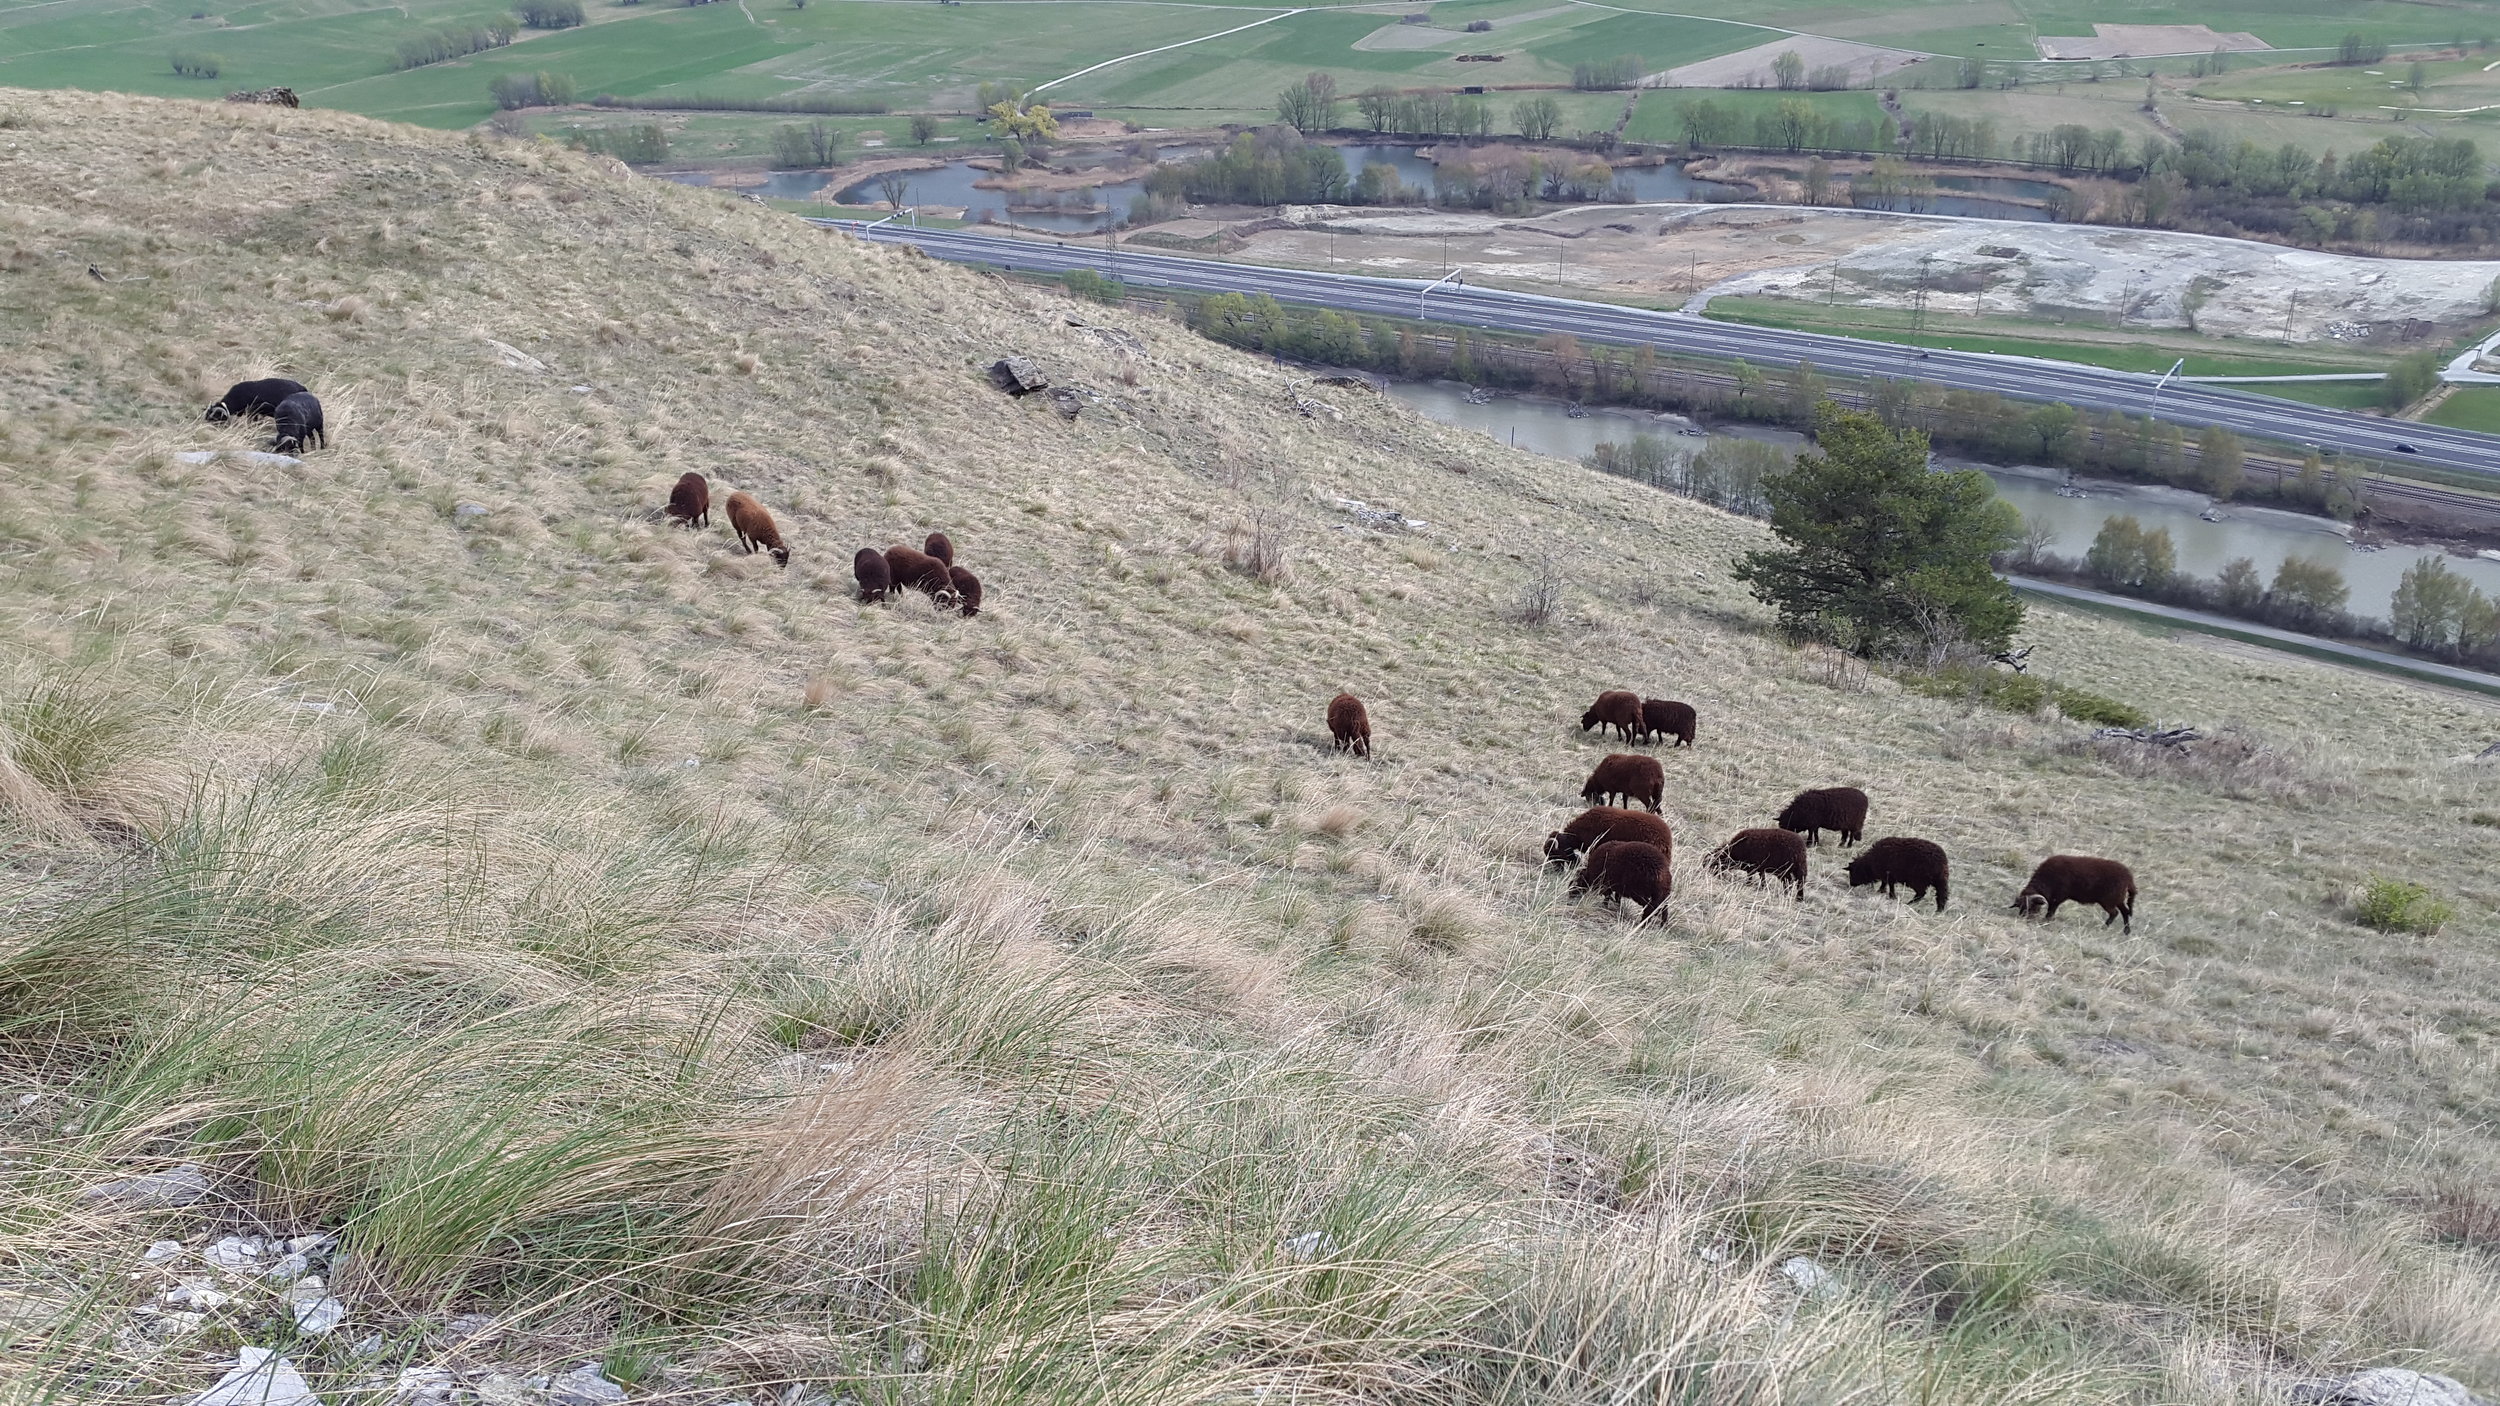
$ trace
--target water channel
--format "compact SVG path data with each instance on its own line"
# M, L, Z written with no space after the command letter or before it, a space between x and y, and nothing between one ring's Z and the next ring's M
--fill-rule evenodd
M2180 571L2209 578L2231 559L2248 557L2268 581L2281 561L2294 557L2326 562L2341 570L2351 590L2350 607L2356 614L2384 617L2402 572L2426 556L2440 556L2489 595L2500 596L2500 559L2458 556L2438 548L2397 544L2373 550L2355 550L2338 523L2302 514L2228 503L2217 506L2204 494L2159 486L2079 479L2080 498L2060 494L2065 475L2056 469L1985 465L1939 458L1942 467L1981 469L2028 523L2044 524L2055 534L2049 549L2062 556L2082 557L2107 518L2134 516L2145 528L2169 530ZM1387 392L1430 419L1475 430L1529 451L1578 462L1602 441L1620 442L1639 432L1667 437L1671 444L1697 451L1706 441L1681 433L1691 422L1674 415L1594 406L1575 419L1563 403L1539 397L1501 395L1481 404L1468 401L1466 387L1454 382L1392 383ZM1742 436L1796 445L1803 440L1791 432L1748 428ZM2202 518L2208 508L2219 512L2220 522Z

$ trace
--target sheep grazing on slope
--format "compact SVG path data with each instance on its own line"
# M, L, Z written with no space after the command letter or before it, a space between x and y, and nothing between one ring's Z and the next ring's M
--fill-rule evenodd
M1602 805L1585 810L1562 829L1549 833L1543 852L1549 865L1565 864L1578 857L1586 849L1609 840L1631 840L1652 844L1672 855L1672 830L1662 818L1647 812Z
M760 549L768 551L779 566L787 568L791 554L784 544L772 516L754 497L743 491L733 491L725 502L725 513L744 550L751 554Z
M2053 918L2058 908L2068 902L2098 906L2105 912L2104 926L2121 921L2123 932L2131 933L2132 909L2138 888L2131 872L2124 864L2101 858L2060 855L2045 859L2034 871L2012 906L2025 915Z
M1594 889L1618 909L1626 899L1641 904L1641 919L1647 920L1672 893L1671 855L1646 842L1613 839L1596 846L1570 885L1570 895L1575 898Z
M1864 792L1852 786L1802 790L1779 814L1774 823L1781 829L1802 833L1808 846L1818 843L1820 829L1837 831L1840 845L1851 845L1860 840L1869 802Z
M862 547L856 552L854 558L854 574L858 584L858 599L863 602L878 602L888 598L892 589L892 580L887 561L883 553L873 548Z
M709 521L710 498L708 481L701 473L690 471L681 475L673 487L665 510L668 518L690 528L707 526Z
M949 574L961 614L966 617L974 617L979 614L983 597L983 584L975 574L961 567L949 567Z
M1848 881L1853 888L1872 883L1880 885L1879 892L1886 897L1895 897L1898 885L1912 888L1910 903L1917 904L1932 888L1938 913L1945 911L1949 894L1949 860L1941 846L1923 839L1896 836L1879 839L1847 865Z
M275 452L285 454L299 453L310 447L326 447L326 431L322 406L318 398L308 391L298 391L283 398L272 412L275 428L270 448Z
M1697 724L1697 713L1691 705L1679 701L1648 699L1641 702L1642 728L1644 739L1674 737L1676 746L1690 747L1693 743Z
M1795 833L1779 828L1754 828L1741 830L1708 858L1707 865L1713 872L1740 872L1752 875L1758 885L1763 878L1775 879L1783 888L1794 882L1798 902L1804 900L1807 875L1807 855L1803 840Z
M1625 807L1636 801L1653 813L1661 811L1663 798L1663 768L1655 758L1636 754L1610 754L1599 763L1583 786L1581 795L1584 800L1597 804L1608 804L1611 797L1620 797Z
M943 532L930 532L924 541L923 552L950 567L954 564L954 548L950 538Z
M1357 756L1368 758L1371 753L1371 735L1367 709L1360 699L1349 693L1340 693L1331 700L1327 709L1327 720L1333 741L1333 749L1353 752Z
M1641 729L1641 701L1637 695L1626 691L1610 690L1601 693L1593 704L1583 715L1580 725L1584 732L1596 728L1602 731L1608 728L1616 729L1625 740L1631 740Z
M294 380L279 377L238 382L204 412L203 419L210 423L224 423L232 419L271 415L287 397L307 392L307 388Z
M934 598L952 596L953 588L947 565L924 552L900 545L887 548L884 553L892 586L896 590L907 588L922 590Z

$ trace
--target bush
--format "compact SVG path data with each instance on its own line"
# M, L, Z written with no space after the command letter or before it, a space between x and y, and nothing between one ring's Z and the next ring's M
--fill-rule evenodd
M842 132L821 121L802 126L787 125L776 128L771 139L772 154L771 163L776 169L803 169L827 167L838 164L841 159Z
M517 31L515 25L500 21L483 25L457 26L400 41L395 55L395 67L402 70L433 64L509 45Z
M184 77L210 79L217 78L221 71L221 61L216 55L194 51L175 51L169 55L169 63L174 74Z
M571 77L542 71L537 73L498 76L490 84L490 92L499 107L508 110L542 106L564 106L575 101L576 87Z
M665 131L656 124L643 124L635 127L617 128L597 128L574 132L569 137L570 144L578 149L612 156L631 164L647 164L667 160L670 145Z
M1118 304L1125 299L1125 287L1121 282L1088 269L1074 269L1063 275L1063 283L1072 294L1103 303Z
M2103 726L2138 728L2150 725L2149 715L2126 703L2086 690L2034 675L2005 672L1983 666L1965 665L1903 675L1902 682L1912 690L1931 697L1972 699L2015 714L2035 713L2045 704L2054 704L2068 719Z
M2356 905L2356 918L2365 926L2387 932L2435 934L2453 915L2453 905L2434 898L2426 887L2412 882L2373 876Z
M553 30L584 25L585 17L580 0L522 0L516 7L516 13L526 27L543 30Z

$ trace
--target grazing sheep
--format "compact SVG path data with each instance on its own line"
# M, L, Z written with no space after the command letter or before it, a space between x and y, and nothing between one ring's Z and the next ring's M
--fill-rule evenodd
M949 567L949 574L961 614L967 618L979 615L983 596L983 584L975 574L961 567Z
M744 550L749 553L762 549L768 551L779 566L787 568L791 554L784 544L772 516L754 497L743 491L733 491L725 502L725 513Z
M1618 909L1626 898L1641 904L1641 919L1647 920L1672 893L1671 856L1652 844L1628 840L1610 840L1596 846L1569 887L1573 899L1594 889Z
M1661 811L1664 785L1663 768L1654 757L1635 754L1610 754L1597 765L1582 788L1582 799L1604 805L1610 797L1621 796L1626 807L1637 800L1653 813Z
M1693 744L1697 722L1697 713L1691 705L1678 701L1648 699L1641 702L1642 728L1644 739L1672 736L1676 740L1674 745L1688 747Z
M931 532L924 541L923 552L950 567L954 564L954 548L950 538L944 532Z
M1933 888L1937 912L1945 911L1949 893L1949 862L1943 847L1923 839L1896 836L1879 839L1847 865L1847 878L1853 888L1875 883L1880 885L1879 892L1886 897L1896 896L1896 886L1907 885L1912 889L1910 902L1915 905Z
M1615 728L1626 741L1632 739L1641 727L1641 702L1637 695L1627 691L1612 690L1601 693L1581 719L1582 730Z
M1743 872L1753 875L1757 886L1764 877L1776 879L1783 888L1794 882L1800 903L1804 899L1807 874L1807 856L1803 840L1796 834L1780 828L1753 828L1741 830L1709 858L1706 865L1715 872Z
M1850 787L1802 790L1780 813L1774 822L1780 829L1804 833L1806 845L1818 844L1820 830L1828 828L1838 832L1840 845L1852 845L1860 839L1868 808L1868 798L1862 790Z
M669 518L691 528L707 526L709 521L710 496L707 479L701 473L690 471L681 475L672 489L666 509Z
M284 454L301 453L308 447L326 447L326 434L322 407L317 397L307 391L299 391L283 398L274 409L275 432L270 447L272 451Z
M2029 917L2036 913L2044 920L2054 917L2058 907L2068 902L2098 906L2105 912L2104 927L2114 921L2122 922L2122 932L2131 933L2132 910L2138 887L2127 865L2101 858L2059 855L2041 861L2016 899L2013 908Z
M1584 850L1608 840L1631 840L1652 844L1672 854L1672 835L1669 826L1660 817L1647 812L1600 805L1583 811L1562 829L1549 833L1544 849L1548 865L1565 864L1578 857Z
M206 409L203 418L210 423L224 423L232 419L271 415L285 398L308 391L306 387L290 378L275 377L236 383L218 401Z
M905 546L893 546L885 550L890 580L894 589L910 588L922 590L934 597L951 596L953 588L946 564L923 552Z
M1362 701L1349 693L1341 693L1332 699L1327 708L1327 720L1332 736L1334 750L1348 750L1361 757L1368 758L1371 750L1371 736L1367 710Z
M886 599L892 592L892 580L886 557L878 549L863 547L854 553L854 574L858 584L858 599L863 602L877 602Z

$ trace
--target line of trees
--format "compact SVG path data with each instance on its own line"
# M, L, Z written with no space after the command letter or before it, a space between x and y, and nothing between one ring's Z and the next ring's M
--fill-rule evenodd
M890 104L880 101L820 95L799 95L780 97L725 97L699 94L667 97L625 97L602 93L592 99L592 106L630 110L691 111L729 111L826 115L876 115L890 112Z
M499 20L481 24L450 27L400 40L395 51L395 67L403 71L510 45L517 32L515 24Z
M177 50L168 55L172 73L181 77L213 79L219 76L222 66L220 57L201 51Z
M498 107L507 111L533 107L569 105L575 101L576 85L569 76L543 71L533 73L500 75L490 81L489 90Z
M1364 130L1380 134L1426 136L1490 136L1493 112L1483 98L1442 89L1402 92L1382 87L1356 94L1353 101Z
M2023 573L2091 585L2104 590L2309 633L2347 637L2389 637L2383 629L2349 612L2349 583L2332 562L2295 556L2280 562L2270 583L2251 558L2234 559L2210 580L2178 571L2175 544L2166 528L2147 529L2132 514L2106 518L2089 549L2080 560L2059 557L2041 548L2042 532L2028 529L2021 546L2006 555L2005 565Z
M631 164L647 164L665 161L670 153L666 131L655 122L624 127L580 129L568 134L568 143L578 149L611 156Z
M525 27L541 30L556 30L584 25L586 17L580 0L519 0L514 10Z
M1572 86L1575 90L1588 91L1622 90L1638 87L1647 72L1641 55L1629 54L1610 58L1585 61L1574 64Z
M1697 149L1732 146L1744 146L1784 152L1842 152L1863 154L1896 150L1896 128L1889 118L1833 119L1805 99L1783 99L1749 117L1739 105L1705 98L1679 104L1677 117L1686 144Z
M771 135L771 163L774 168L788 170L821 168L838 164L842 158L843 133L826 122L819 121L803 125L787 124L777 127Z

